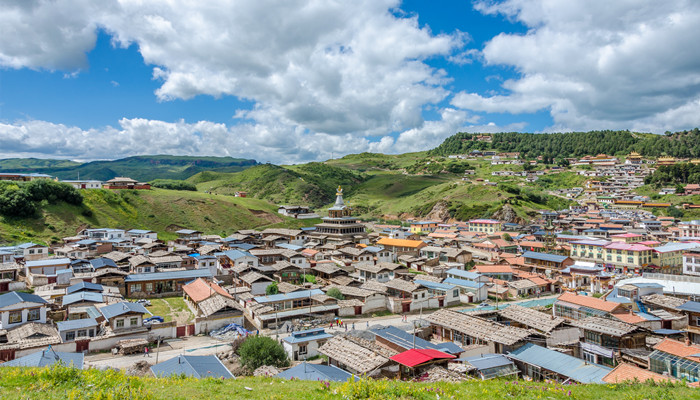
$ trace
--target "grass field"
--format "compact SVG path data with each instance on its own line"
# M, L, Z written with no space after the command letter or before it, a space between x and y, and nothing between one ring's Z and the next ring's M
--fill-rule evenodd
M562 385L508 380L472 381L460 383L413 383L387 380L381 381L364 380L354 383L336 383L305 381L288 381L271 378L239 378L231 380L174 378L144 378L128 377L117 371L100 371L93 369L81 371L65 367L41 368L0 368L0 397L4 399L121 399L140 400L163 399L296 399L344 399L348 400L363 399L516 399L603 399L608 400L623 399L628 400L697 399L697 390L681 385L657 385L637 383L609 385Z

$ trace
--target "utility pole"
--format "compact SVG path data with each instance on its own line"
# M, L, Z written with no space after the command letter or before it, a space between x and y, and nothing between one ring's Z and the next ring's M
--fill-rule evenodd
M155 363L158 364L159 354L159 350L161 339L161 338L159 335L157 342L157 347L156 358Z

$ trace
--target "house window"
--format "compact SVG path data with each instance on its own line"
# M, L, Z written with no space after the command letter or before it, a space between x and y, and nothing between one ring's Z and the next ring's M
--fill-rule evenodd
M29 252L29 254L34 254L35 251L32 249L30 249Z
M307 346L308 345L300 345L299 348L299 355L306 355L308 351Z
M30 309L28 312L28 316L27 320L30 321L36 321L40 319L40 308L33 308L35 309Z
M77 337L86 337L87 335L87 331L85 330L79 330L77 333Z
M459 291L458 289L454 289L453 292L453 297L458 297L459 295Z
M131 287L131 291L134 292L140 292L142 289L142 285L140 284L133 284Z
M132 317L130 320L130 326L134 326L138 325L138 317Z
M123 328L124 326L124 319L117 319L116 322L116 327L119 328Z
M70 332L66 332L66 341L70 341L75 339L75 331L68 331Z
M9 323L12 324L17 323L21 323L22 321L22 312L21 310L19 311L11 311L9 314Z
M145 286L145 291L148 292L152 292L153 290L153 283L146 283Z

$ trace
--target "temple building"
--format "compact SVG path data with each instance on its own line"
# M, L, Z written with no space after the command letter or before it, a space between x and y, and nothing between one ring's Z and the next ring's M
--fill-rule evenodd
M356 218L351 217L352 209L344 203L342 189L339 185L336 195L337 195L334 205L328 209L328 217L322 217L323 222L316 225L316 229L310 236L324 243L328 241L336 242L339 241L349 241L357 243L369 243L367 234L364 225L358 222Z

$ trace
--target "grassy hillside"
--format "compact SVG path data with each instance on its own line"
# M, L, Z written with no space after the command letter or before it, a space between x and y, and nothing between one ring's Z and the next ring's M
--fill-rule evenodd
M309 163L296 166L285 167L269 164L255 166L238 173L228 174L205 172L191 177L188 182L195 183L199 190L223 194L232 194L237 191L246 191L250 196L266 200L276 204L301 204L317 207L334 200L337 185L348 187L356 185L367 178L362 175L349 169L331 166L321 163Z
M140 181L149 181L155 179L184 179L203 171L236 172L256 164L255 160L251 160L228 157L172 156L164 155L156 155L154 156L135 156L117 160L105 161L95 161L82 164L64 160L10 159L0 160L0 172L37 172L50 174L62 179L83 179L108 180L118 176L127 176Z
M641 383L594 385L564 385L511 380L470 381L459 383L419 383L383 380L336 383L244 377L229 380L176 378L147 378L129 377L118 371L75 370L64 367L47 368L0 368L0 391L3 399L130 399L134 400L177 399L316 399L343 399L347 400L372 399L512 399L516 400L535 399L685 399L697 398L697 390L680 384L661 384Z
M497 186L473 185L461 180L464 169L476 169L476 177L488 179L494 182L507 182L508 179L491 176L491 172L505 167L491 165L487 160L469 161L446 159L439 156L429 156L423 152L390 156L368 153L352 155L322 163L317 162L290 166L259 165L238 173L228 174L204 172L190 178L188 182L196 184L199 190L225 194L231 194L236 191L247 191L249 196L280 204L301 204L310 206L322 212L335 200L335 189L338 184L343 185L346 202L355 209L355 215L365 218L392 219L427 216L437 204L445 209L438 218L455 218L463 220L478 217L490 217L508 203L520 219L528 219L536 210L568 207L570 202L545 194L547 185L510 193ZM575 174L569 173L558 179L572 185L580 183Z
M0 171L14 172L33 171L55 168L70 168L79 166L81 163L68 160L39 159L33 158L15 158L13 159L4 159L0 160Z
M276 213L276 208L268 202L250 198L239 198L195 192L156 189L148 191L127 191L83 190L84 202L83 206L75 206L62 203L54 205L43 205L38 218L5 218L0 221L0 243L13 243L31 241L46 243L58 240L62 237L73 235L84 227L104 227L150 229L158 232L163 239L170 239L176 236L173 232L181 228L192 228L213 234L228 235L239 229L270 227L290 227L307 226L319 221L309 220L296 220L284 217Z

